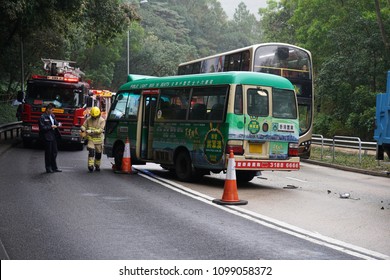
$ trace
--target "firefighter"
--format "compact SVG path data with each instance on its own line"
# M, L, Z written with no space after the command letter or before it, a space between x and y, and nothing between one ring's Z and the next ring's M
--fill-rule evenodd
M95 171L100 171L100 167L102 154L104 132L105 120L101 117L101 113L99 107L93 107L90 112L90 115L85 121L81 128L81 131L86 133L88 142L87 146L88 154L88 170L92 173L95 167Z

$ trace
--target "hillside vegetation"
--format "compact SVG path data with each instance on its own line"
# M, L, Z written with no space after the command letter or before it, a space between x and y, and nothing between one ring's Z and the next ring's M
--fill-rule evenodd
M24 81L33 73L42 72L42 58L72 59L85 72L93 87L115 90L127 79L127 42L129 37L130 48L129 55L130 73L162 76L175 74L179 63L201 57L257 43L277 41L299 45L310 50L313 55L315 71L315 132L330 138L334 135L353 135L367 141L372 141L375 111L375 94L386 91L386 72L390 69L390 2L386 0L292 0L268 1L268 7L258 10L260 21L241 3L236 9L233 19L229 19L217 0L151 0L143 4L138 1L110 0L29 0L3 0L0 12L0 102L9 104L21 87L22 74ZM21 49L25 68L21 69Z

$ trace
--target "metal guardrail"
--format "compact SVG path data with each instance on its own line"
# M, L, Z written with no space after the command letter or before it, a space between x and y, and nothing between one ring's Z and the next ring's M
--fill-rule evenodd
M333 153L333 162L335 157L335 148L359 149L359 160L361 164L361 155L363 150L366 154L367 151L376 151L377 147L377 142L367 142L361 141L359 137L337 136L337 135L332 138L324 138L323 135L313 134L312 137L312 143L314 144L321 145L321 161L323 158L323 150L324 146L332 147ZM0 140L7 140L9 136L12 139L21 135L22 121L15 122L1 125L0 126Z
M21 135L22 122L21 121L17 121L19 122L16 122L0 125L0 140L7 140L8 138L12 139Z
M376 151L377 147L377 142L367 142L361 141L360 137L338 136L337 135L332 138L325 138L321 135L317 134L312 134L312 143L314 144L321 145L321 160L323 157L323 150L324 146L332 147L333 155L333 162L335 158L335 148L358 149L359 162L361 163L362 150L365 154L368 151Z

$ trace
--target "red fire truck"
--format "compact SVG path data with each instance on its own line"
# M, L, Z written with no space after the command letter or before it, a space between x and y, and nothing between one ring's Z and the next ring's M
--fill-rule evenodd
M93 101L90 107L87 108L90 110L93 106L97 106L100 110L101 112L101 116L105 119L106 119L111 106L113 96L116 95L112 92L107 90L99 90L93 89L91 90L90 91L90 97L91 95ZM87 114L89 114L88 110Z
M83 149L84 140L80 136L80 128L83 123L85 118L84 113L88 96L89 88L89 84L82 81L83 72L78 68L72 66L76 62L63 60L47 59L42 59L47 75L33 75L27 83L27 89L25 97L18 95L18 100L23 100L21 119L23 123L22 133L23 145L28 146L34 141L39 140L39 129L38 122L41 115L44 111L47 104L52 103L57 107L53 111L58 122L62 124L59 128L62 136L61 142L71 143L80 149Z

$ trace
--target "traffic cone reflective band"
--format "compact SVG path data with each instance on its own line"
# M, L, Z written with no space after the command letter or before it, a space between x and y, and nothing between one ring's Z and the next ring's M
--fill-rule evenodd
M129 140L130 139L126 138L125 146L123 155L121 167L121 171L125 173L130 173L131 171L131 162L130 149L130 145Z
M129 139L127 136L126 140L123 155L121 167L121 171L118 173L135 174L133 173L137 173L132 170L131 160L130 145Z
M236 178L235 165L234 154L232 150L231 150L229 154L228 164L227 169L226 178L224 186L224 190L223 194L222 199L214 199L213 202L220 205L244 205L248 203L248 201L242 200L239 199L238 196Z

